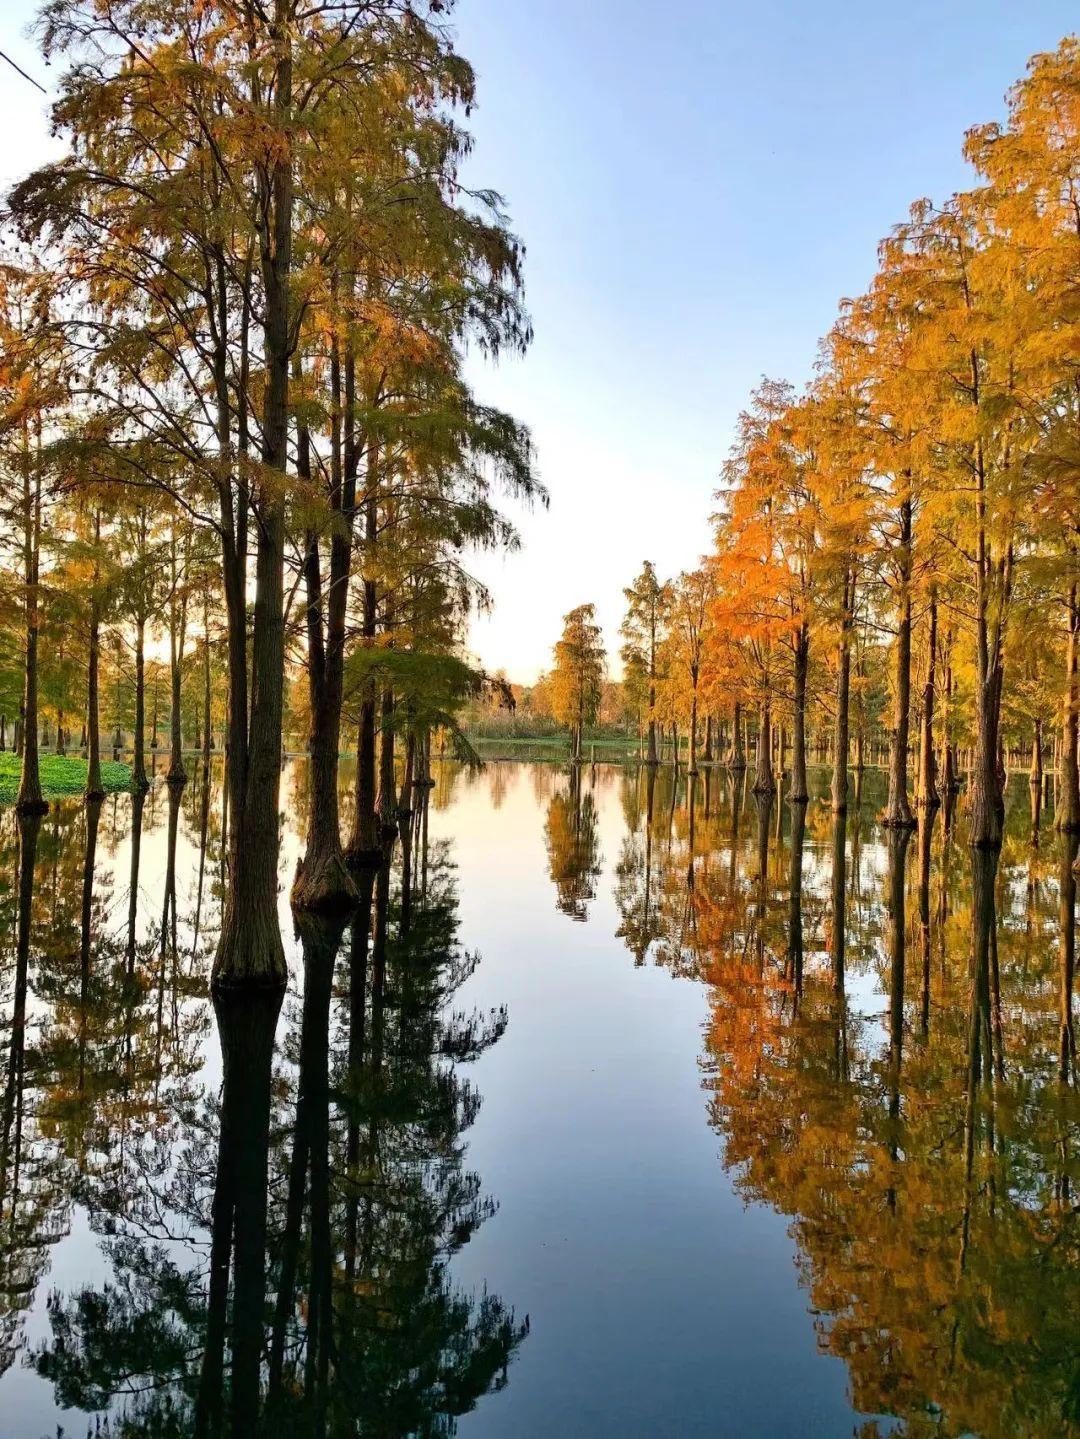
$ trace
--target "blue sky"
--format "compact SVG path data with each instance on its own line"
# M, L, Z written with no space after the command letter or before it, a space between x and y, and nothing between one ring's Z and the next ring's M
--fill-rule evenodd
M479 106L470 123L477 141L469 178L501 191L528 250L527 285L537 336L529 357L494 369L476 362L477 388L531 424L551 508L520 515L523 551L476 562L495 597L494 613L473 626L473 646L486 663L526 682L547 664L563 613L580 602L596 602L611 652L617 652L623 588L648 556L668 575L693 564L708 543L712 494L739 407L762 374L804 381L841 297L861 290L873 273L877 242L920 195L944 196L967 181L960 148L967 126L1003 115L1003 95L1034 51L1050 48L1077 26L1076 7L1061 0L912 0L903 6L781 0L667 0L458 0L455 16L459 47L479 71ZM10 72L0 75L0 181L8 181L41 156L48 141L40 97ZM26 0L5 0L0 9L0 46L46 76L22 33L35 7Z

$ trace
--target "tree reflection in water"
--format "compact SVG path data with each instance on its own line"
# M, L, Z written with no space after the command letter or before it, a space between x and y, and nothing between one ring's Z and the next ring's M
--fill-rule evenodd
M545 829L551 879L555 883L558 909L575 920L584 921L588 916L588 905L596 896L596 883L601 871L595 802L591 787L586 787L581 765L571 767L565 787L558 788L549 799Z
M463 1068L504 1034L506 1013L462 1014L456 996L478 961L460 945L451 854L429 838L424 803L406 824L410 895L402 895L402 865L359 875L360 905L342 922L303 920L296 933L294 985L284 998L209 1001L206 983L217 921L224 822L219 780L199 769L185 790L94 806L64 805L38 820L0 811L4 1079L0 1119L0 1366L32 1364L61 1404L107 1420L112 1435L453 1435L459 1418L500 1385L527 1329L497 1297L456 1288L450 1261L495 1208L466 1164L465 1141L480 1101ZM924 814L918 836L878 828L879 781L868 772L846 816L831 815L820 775L809 805L752 797L744 775L601 768L567 777L539 768L499 780L504 815L530 786L560 912L598 922L600 812L612 795L627 826L612 869L618 933L634 961L701 984L708 1008L701 1062L708 1116L736 1191L787 1216L820 1348L845 1362L860 1433L997 1438L1073 1434L1080 1425L1080 1245L1076 1230L1080 1113L1075 1052L1076 837L1052 840L1052 805L1033 846L1026 784L1017 789L1000 853L967 849L963 800ZM88 1219L101 1261L75 1290L58 1286L31 1341L27 1319L46 1284L52 1248ZM451 796L449 770L425 803Z
M0 839L15 861L17 891L0 895L17 951L6 998L7 1073L0 1122L0 1361L6 1369L24 1348L23 1321L47 1264L47 1246L69 1230L73 1198L84 1208L109 1270L106 1280L48 1295L49 1338L27 1356L64 1407L107 1416L112 1435L452 1435L459 1418L506 1381L508 1363L528 1330L495 1295L463 1292L452 1281L448 1262L496 1208L465 1164L465 1136L481 1100L460 1069L498 1041L508 1024L505 1010L473 1015L454 1008L455 995L479 961L460 946L452 864L446 846L429 846L422 805L403 839L425 846L411 867L409 903L389 866L360 877L361 904L340 922L305 918L297 928L300 996L206 994L216 918L206 907L220 863L219 780L195 774L189 796L170 786L159 831L152 792L103 815L101 806L66 805L44 819L0 815ZM113 921L111 857L122 840L127 846L120 924ZM50 1005L30 1043L27 995L36 990ZM204 1040L216 1034L221 1060L221 1088L205 1068Z
M704 1066L710 1120L724 1139L724 1161L745 1199L765 1202L788 1217L821 1348L845 1360L861 1434L1047 1436L1080 1432L1080 1244L1075 1197L1080 1174L1080 1113L1073 1028L1077 843L1066 835L1052 856L1032 846L1028 797L1017 789L1002 851L966 850L965 813L924 815L916 865L908 864L908 832L880 832L870 814L873 775L866 798L846 817L829 815L825 802L791 810L791 835L777 841L767 802L759 804L754 835L742 842L730 797L696 827L694 886L686 893L689 833L676 815L671 848L649 854L628 838L616 892L636 965L646 957L705 983L710 1002ZM656 888L655 934L641 935L642 887Z

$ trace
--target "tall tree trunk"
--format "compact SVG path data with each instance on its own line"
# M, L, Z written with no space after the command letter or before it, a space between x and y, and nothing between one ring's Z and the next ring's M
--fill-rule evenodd
M772 737L770 700L766 697L760 705L757 741L755 782L753 788L754 792L759 795L771 795L776 791L772 763Z
M1004 596L998 598L998 622L992 628L990 617L990 597L992 561L986 521L986 480L981 441L976 442L976 576L975 616L976 622L976 750L971 782L970 843L978 848L997 848L1001 843L1003 823L1003 795L1000 791L998 775L999 728L1002 680L1002 615ZM977 393L977 360L973 353L972 370Z
M262 465L275 479L262 488L257 534L254 613L251 643L251 698L246 763L237 781L238 805L232 808L229 882L212 980L215 985L284 985L287 973L277 913L277 886L284 671L284 599L285 477L288 463L289 377L291 346L289 287L291 266L293 193L293 155L284 138L290 127L292 110L292 61L286 0L275 0L273 30L277 40L273 94L273 124L282 138L260 179L263 367Z
M208 777L211 749L213 744L212 729L210 643L209 634L209 606L208 599L204 592L203 615L203 721L202 750Z
M774 726L774 772L781 785L787 774L785 767L785 762L787 746L787 738L785 726L782 722Z
M1001 668L999 659L991 654L984 623L979 623L977 632L976 719L976 744L971 781L971 843L978 847L997 847L1002 839L1001 800L999 790L999 728Z
M377 804L380 839L385 848L390 846L397 835L397 794L395 780L395 735L394 731L395 699L393 690L388 686L383 689L381 700L379 764L379 786Z
M1080 779L1077 756L1078 734L1078 709L1080 705L1080 678L1077 671L1080 658L1080 610L1077 597L1077 586L1074 582L1069 591L1067 613L1067 636L1066 677L1062 708L1061 747L1061 763L1056 809L1056 827L1061 831L1072 833L1080 831Z
M1029 781L1032 829L1032 843L1037 845L1040 826L1043 796L1042 726L1041 719L1036 718L1033 727Z
M732 745L729 763L732 769L738 771L744 771L746 767L746 757L742 717L742 707L740 701L735 701L732 726Z
M16 810L22 814L41 814L49 808L41 790L39 758L38 683L38 648L40 617L39 572L42 480L40 463L31 467L29 435L24 428L24 446L25 458L23 491L25 614L25 649L21 736L21 771Z
M956 752L952 737L952 726L951 722L953 687L953 675L951 659L951 640L948 640L943 655L943 663L942 750L940 787L946 807L950 805L957 789L958 779Z
M85 792L87 800L102 799L104 795L100 759L99 672L100 654L100 602L99 591L100 577L97 552L100 541L100 510L95 515L95 559L90 600L86 727L88 766Z
M796 636L794 655L794 688L793 751L789 799L796 804L808 800L808 790L806 760L806 698L809 661L810 638L808 625L804 620Z
M894 719L890 764L888 800L882 823L894 827L913 827L915 822L908 799L907 774L909 747L911 645L912 504L906 499L900 508L898 621L895 652L896 662Z
M829 947L831 951L835 1073L838 1079L846 1080L848 1074L846 992L846 818L838 811L833 821L831 890L832 912L832 925Z
M930 599L927 671L923 697L920 738L920 764L918 794L918 806L922 809L936 809L940 803L937 783L933 733L936 675L937 628L937 598L933 594Z
M333 407L331 421L330 508L336 519L330 542L329 592L322 597L318 539L311 538L305 573L308 590L309 683L312 715L311 760L311 814L306 853L293 888L292 901L313 908L332 908L355 903L357 892L347 869L340 839L338 795L338 764L343 696L348 594L352 568L353 532L359 454L356 429L356 364L350 349L343 365L337 336L331 340L331 384ZM310 468L304 431L298 457ZM323 628L322 608L327 614Z
M854 576L850 565L845 568L840 636L838 646L837 684L833 768L831 792L832 811L836 814L843 814L847 810L850 706L851 639L853 617Z
M55 751L58 756L64 756L66 752L64 725L65 716L63 698L62 693L58 702L57 715L57 725ZM61 645L59 653L60 662L63 663L63 646Z
M332 340L331 379L333 404L330 465L330 508L347 530L343 536L335 527L331 540L329 593L324 599L318 533L309 531L304 561L309 691L311 718L309 777L310 802L305 854L298 867L291 892L293 908L324 911L347 908L356 902L357 892L346 866L339 826L338 777L347 601L350 568L352 515L355 485L352 453L342 458L341 369L337 337ZM298 425L298 469L299 478L310 480L310 443L306 425ZM352 433L351 405L346 427Z
M698 774L697 762L698 697L697 688L697 678L695 674L692 678L692 688L689 743L689 773L692 777Z
M373 677L365 682L361 698L361 708L358 732L354 819L346 854L350 864L377 865L381 859L376 813L376 685ZM378 540L379 448L372 439L369 444L364 502L364 551L367 570L363 582L362 635L364 648L373 648L377 630L378 611L376 581L372 575Z
M166 782L173 785L184 785L187 779L183 761L182 709L182 668L186 636L187 602L186 595L178 604L176 600L176 587L180 580L176 564L175 534L171 540L173 593L170 610L170 764Z
M646 763L650 765L656 765L658 761L655 711L656 695L655 679L653 671L653 662L651 659L650 666L649 706L648 733Z
M924 1039L928 1036L930 1021L930 996L932 961L932 947L930 886L933 830L935 814L934 809L923 809L918 835L919 879L918 895L920 940L922 966L920 1004L920 1029Z
M144 752L145 748L145 620L140 617L136 625L135 670L136 681L132 771L132 783L136 788L145 790L150 787L146 772Z
M298 866L291 892L292 907L311 911L327 911L350 906L357 893L347 870L340 840L337 788L341 701L327 662L321 610L321 572L317 537L312 531L308 537L304 568L307 593L308 671L311 730L309 745L309 779L310 801L305 853Z

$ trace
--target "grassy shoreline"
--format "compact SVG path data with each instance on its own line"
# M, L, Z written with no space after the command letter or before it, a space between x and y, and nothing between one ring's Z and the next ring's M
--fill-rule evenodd
M469 742L482 758L492 760L537 758L555 760L569 760L571 751L569 736L522 737L518 736L468 735ZM586 761L592 760L594 753L597 760L616 760L635 759L639 756L636 739L615 737L583 740L583 756Z
M85 789L88 770L87 762L76 756L60 756L45 753L39 760L42 791L45 798L49 800L81 795ZM0 805L15 804L18 795L21 767L21 758L10 752L2 752L0 756ZM131 785L131 769L129 765L103 759L101 766L103 788L109 793L127 791Z

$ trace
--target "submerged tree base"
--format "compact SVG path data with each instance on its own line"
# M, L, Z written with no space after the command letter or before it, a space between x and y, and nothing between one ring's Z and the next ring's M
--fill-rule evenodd
M375 871L381 866L384 856L382 846L374 846L368 847L356 846L347 848L344 854L346 864L350 871Z
M880 822L884 828L894 830L905 830L914 831L918 826L918 821L914 814L910 814L898 816L882 815Z
M19 799L16 803L16 811L19 815L28 816L41 816L49 811L49 802L42 797Z
M211 991L243 989L258 990L274 990L284 988L287 982L287 969L276 909L272 909L269 915L262 914L252 906L229 905L223 920L222 930L211 976Z
M298 863L290 895L290 902L294 910L312 914L347 914L359 900L358 892L342 853L338 851L310 860L306 855Z

